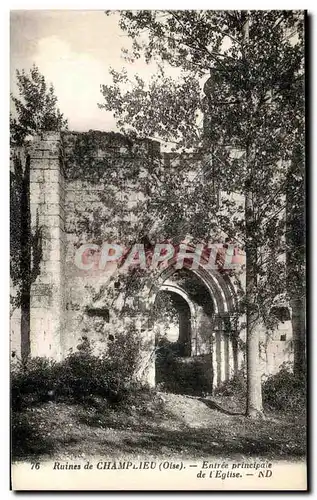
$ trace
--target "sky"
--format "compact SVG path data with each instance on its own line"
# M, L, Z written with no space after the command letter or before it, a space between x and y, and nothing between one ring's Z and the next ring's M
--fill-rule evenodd
M98 108L97 103L102 103L103 97L100 92L100 84L111 84L111 78L109 74L109 66L119 70L125 66L130 74L137 73L146 80L158 69L154 63L147 64L141 59L132 64L127 63L122 59L121 48L127 48L131 47L131 41L120 29L118 25L119 14L115 13L108 16L102 11L50 11L30 10L28 11L11 11L10 36L10 64L11 92L16 93L15 71L23 69L29 70L34 62L39 68L40 72L44 75L47 82L53 83L58 100L60 109L68 120L70 130L83 131L91 129L108 131L117 129L112 113Z

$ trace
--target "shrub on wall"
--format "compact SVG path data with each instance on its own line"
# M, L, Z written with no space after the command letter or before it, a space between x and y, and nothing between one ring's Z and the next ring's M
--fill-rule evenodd
M101 356L93 355L93 347L87 338L83 337L76 352L71 352L62 362L55 362L46 358L31 358L12 366L11 386L12 410L19 410L29 405L53 399L77 401L84 401L91 396L99 396L104 397L113 402L119 401L126 397L131 386L135 391L135 383L133 383L133 376L139 360L141 345L139 336L134 331L129 334L116 334Z
M294 414L301 414L305 412L306 404L306 377L304 373L300 376L294 375L291 366L284 362L279 372L266 378L262 383L262 393L264 409L272 411L286 412L290 412ZM229 380L224 382L215 390L215 394L219 396L234 396L242 399L246 397L247 390L245 374L242 369L240 373Z
M247 388L246 383L245 370L243 369L236 375L235 375L229 380L222 382L219 387L216 388L215 393L217 395L225 396L229 396L246 397Z
M108 364L109 370L113 377L113 381L119 388L128 386L133 379L137 368L138 368L142 349L144 348L143 342L139 334L135 330L131 328L128 333L124 332L117 332L113 340L108 344L108 348L105 355L105 362Z
M92 346L86 337L82 337L82 341L78 346L78 350L69 354L64 361L54 365L53 369L54 375L54 395L58 398L69 398L80 401L84 399L91 394L95 394L107 396L109 388L108 378L103 371L107 368L103 364L102 359L94 355Z
M306 409L306 385L307 385L305 372L299 376L294 374L286 362L277 374L269 376L262 386L263 401L264 405L267 409L285 412L290 412L296 415L304 413Z

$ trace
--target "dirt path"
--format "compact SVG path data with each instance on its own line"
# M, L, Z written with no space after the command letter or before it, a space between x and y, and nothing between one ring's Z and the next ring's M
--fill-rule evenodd
M218 410L213 400L207 400L209 399L202 400L199 398L166 393L161 395L164 401L166 410L171 418L191 428L207 428L217 423L221 419L228 422L230 420L231 416Z

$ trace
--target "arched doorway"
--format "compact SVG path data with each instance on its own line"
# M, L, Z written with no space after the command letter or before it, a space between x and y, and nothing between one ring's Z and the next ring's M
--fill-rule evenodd
M156 314L158 306L165 308L168 301L174 309L174 337L169 338L168 334L171 324L166 328L164 336L164 326L159 327L153 317L153 326L156 337L156 383L160 382L162 374L158 369L158 364L162 362L162 352L168 357L172 355L173 359L178 356L177 365L195 366L192 376L200 380L202 392L212 393L213 388L218 386L225 380L236 374L243 361L243 352L238 353L239 337L238 321L239 311L236 291L229 277L213 270L208 270L200 265L198 269L192 270L189 266L176 270L173 264L160 273L156 283L151 292L154 299ZM158 329L165 348L169 347L171 352L163 351L157 340L157 333ZM207 375L208 383L200 375L205 371ZM183 392L190 393L190 389L186 390L182 387ZM198 393L196 387L193 393ZM174 375L176 370L174 365Z
M160 290L156 297L155 304L155 322L156 344L160 342L167 342L174 346L174 350L178 352L179 356L186 357L191 356L192 352L192 332L193 328L192 321L195 321L195 310L193 305L184 292L176 287L165 285Z

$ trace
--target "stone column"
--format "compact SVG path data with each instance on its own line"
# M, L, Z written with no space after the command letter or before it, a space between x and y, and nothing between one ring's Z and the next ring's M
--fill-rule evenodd
M230 376L230 355L229 350L230 346L229 341L229 335L226 333L224 333L223 335L223 339L224 359L224 372L225 372L224 376L224 380L227 381L229 380Z
M214 378L216 388L220 385L223 379L222 368L222 351L221 347L222 343L222 335L221 331L217 330L215 333L215 347L213 360L215 368L214 374L215 372L216 376Z
M183 301L179 303L179 341L182 347L182 356L191 356L191 319L189 307L187 303L183 299Z
M64 266L65 252L64 229L64 176L60 134L48 132L35 139L30 154L30 197L31 231L33 236L32 251L32 265L33 273L31 289L30 320L30 346L31 356L45 356L60 360L62 353L62 340L64 321Z

